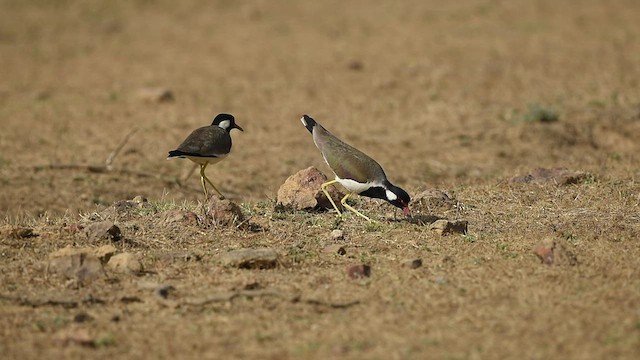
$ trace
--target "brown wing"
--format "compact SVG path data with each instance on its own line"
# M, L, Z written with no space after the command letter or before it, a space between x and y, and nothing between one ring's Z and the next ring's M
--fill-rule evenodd
M231 138L228 132L217 126L208 126L196 129L181 143L177 149L182 152L199 156L208 157L214 157L228 154L230 152L232 144Z
M383 182L386 178L385 174L381 166L372 158L355 148L345 143L318 124L315 126L313 136L314 142L321 152L326 162L329 166L339 178L347 179L351 179L361 183L372 182Z

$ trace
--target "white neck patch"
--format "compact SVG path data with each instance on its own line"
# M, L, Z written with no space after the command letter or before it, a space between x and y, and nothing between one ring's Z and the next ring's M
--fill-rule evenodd
M397 199L397 195L389 190L386 190L386 196L388 200L392 201Z
M227 130L231 124L232 123L228 120L223 120L225 121L221 121L218 126L223 129Z

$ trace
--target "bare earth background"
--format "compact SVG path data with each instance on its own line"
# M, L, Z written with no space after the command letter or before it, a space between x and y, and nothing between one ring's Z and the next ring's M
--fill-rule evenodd
M508 358L636 358L640 350L640 11L639 1L308 1L0 1L0 348L3 358L282 358L467 359ZM414 194L437 187L455 199L454 207L433 210L431 215L469 221L469 234L441 236L425 226L394 221L391 206L357 197L353 205L380 221L371 225L349 214L339 223L333 213L275 212L276 191L289 175L312 164L329 173L298 117L305 113L382 163L391 181ZM205 216L197 175L181 182L193 166L186 161L165 161L166 154L196 127L207 125L218 112L231 112L246 132L233 132L234 148L228 159L208 169L209 176L255 226L247 228L205 226L201 223L164 221L165 209L190 210ZM69 231L69 224L89 225L113 203L140 195L149 199L151 207L116 219L125 239L113 245L138 257L146 271L137 275L108 272L106 277L82 284L46 272L48 254L69 245L99 247L80 232ZM237 269L221 265L220 257L234 248L268 247L282 254L279 267L265 270ZM589 174L577 184L513 184L509 180L539 167L564 167ZM531 251L543 239L555 239L576 256L577 261L544 265ZM188 305L190 299L258 289L261 295ZM90 172L84 165L102 165L126 135L136 130L106 172ZM175 101L147 101L141 93L156 88L170 89ZM350 280L345 268L362 263L372 266L370 278ZM170 303L153 293L148 283L173 286ZM341 256L322 251L329 244L341 244L348 252ZM420 258L424 265L416 270L402 267L403 259ZM544 111L558 115L557 122L538 121L535 115ZM332 239L333 229L342 229L345 239ZM33 238L15 232L25 227L33 230Z

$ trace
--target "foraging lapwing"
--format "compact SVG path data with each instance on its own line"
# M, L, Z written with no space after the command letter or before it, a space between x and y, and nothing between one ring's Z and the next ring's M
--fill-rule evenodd
M205 199L209 199L205 181L209 183L213 189L217 192L221 199L225 197L208 178L205 174L206 167L210 164L214 164L224 159L230 152L232 145L230 133L231 129L237 129L243 132L243 129L235 123L235 117L229 114L221 113L216 116L211 125L199 128L195 130L180 144L176 150L169 151L167 159L180 158L186 158L200 165L200 172L201 182L205 195Z
M409 205L410 197L407 192L389 182L382 167L373 159L357 149L345 143L332 134L308 115L304 115L300 120L312 135L315 144L320 151L324 159L335 175L335 179L321 185L321 189L328 198L339 215L342 214L325 188L336 183L340 184L350 192L342 198L341 203L344 207L352 211L359 216L371 221L368 217L359 212L345 202L353 194L382 199L403 210L405 216L410 217Z

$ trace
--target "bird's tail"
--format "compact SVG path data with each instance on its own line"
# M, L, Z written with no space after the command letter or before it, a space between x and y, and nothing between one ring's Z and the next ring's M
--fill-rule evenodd
M167 159L177 158L180 157L184 157L185 155L185 153L179 150L171 150L173 151L169 151L168 157Z
M317 125L316 121L312 118L305 114L301 119L300 119L302 123L310 133L313 133L313 128Z

